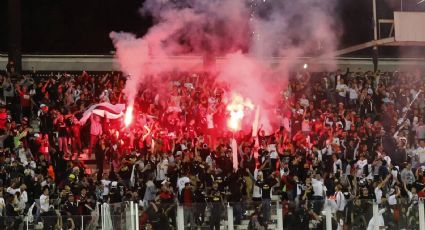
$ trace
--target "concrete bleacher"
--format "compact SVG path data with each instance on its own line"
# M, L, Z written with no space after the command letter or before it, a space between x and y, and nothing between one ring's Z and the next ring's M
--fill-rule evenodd
M276 203L280 200L278 195L272 195L272 203L270 220L270 224L268 225L268 229L270 230L274 230L278 228L277 226L278 218L277 214L276 213ZM234 229L237 230L247 230L250 221L250 217L253 212L254 212L254 208L250 205L247 205L252 207L250 207L246 209L241 221L242 222L238 225L234 224ZM224 230L228 229L227 210L225 210L222 215L221 227L219 228ZM205 215L205 220L204 222L208 223L209 218L210 214L209 210L207 208ZM202 225L197 227L198 230L209 229L209 225L204 223L203 227ZM260 205L260 203L257 204Z

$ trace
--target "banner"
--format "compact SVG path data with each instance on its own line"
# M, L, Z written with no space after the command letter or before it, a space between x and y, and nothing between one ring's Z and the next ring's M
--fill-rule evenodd
M123 116L125 108L125 104L116 104L114 105L107 102L103 102L105 103L101 103L90 106L84 113L82 118L79 120L82 126L83 125L84 125L89 118L93 114L110 119L117 119Z

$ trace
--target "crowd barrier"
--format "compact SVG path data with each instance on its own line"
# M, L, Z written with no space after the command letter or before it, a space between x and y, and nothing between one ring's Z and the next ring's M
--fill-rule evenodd
M154 229L159 222L170 225L172 229L182 230L189 229L210 229L210 225L219 219L219 228L228 230L247 229L249 225L267 223L267 229L296 229L305 225L310 229L321 229L325 230L340 229L383 229L383 225L387 229L425 229L425 223L424 200L412 201L400 198L390 206L385 200L385 205L379 205L373 200L364 200L360 199L348 200L346 208L342 211L338 211L334 199L301 201L297 199L291 202L285 202L265 200L258 202L252 202L212 204L208 202L202 203L193 203L189 205L177 205L167 210L166 219L150 219L140 203L126 202L115 204L99 204L90 216L77 216L61 215L58 211L53 215L43 214L30 214L18 216L1 216L0 221L0 228L32 230L44 229L107 230L129 230Z

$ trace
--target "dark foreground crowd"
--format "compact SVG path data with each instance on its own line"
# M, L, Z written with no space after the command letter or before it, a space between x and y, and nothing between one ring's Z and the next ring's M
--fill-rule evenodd
M79 122L87 107L100 102L125 103L126 99L122 92L127 78L120 73L44 73L34 72L17 75L11 62L0 78L0 216L0 226L18 230L30 215L34 223L43 222L45 229L78 229L81 223L77 216L85 215L88 228L96 228L96 208L98 203L121 204L132 200L140 205L140 224L147 229L171 229L176 227L177 204L183 205L185 227L192 230L201 225L219 230L228 203L233 207L235 225L241 224L243 219L249 219L248 229L266 229L274 224L272 218L277 200L282 206L284 229L318 229L324 226L323 208L328 205L332 206L334 225L342 229L344 225L350 225L351 229L361 229L382 224L395 228L416 229L418 224L418 200L425 196L424 173L425 168L424 81L421 71L380 73L340 71L323 73L310 73L306 71L294 74L282 91L282 96L275 109L277 123L275 131L267 133L261 125L252 138L252 130L238 132L234 135L227 131L226 122L229 116L226 106L228 87L214 81L215 77L205 73L174 72L161 75L161 85L148 82L142 86L135 104L134 122L128 127L122 126L122 120L106 119L93 114L86 124ZM234 136L237 142L238 170L233 170L231 140ZM380 218L372 218L372 202L379 203ZM92 169L82 159L95 157L96 169Z

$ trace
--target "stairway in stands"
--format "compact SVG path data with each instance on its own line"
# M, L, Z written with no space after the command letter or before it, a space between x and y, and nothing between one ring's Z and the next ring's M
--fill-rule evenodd
M250 221L250 217L251 215L254 211L254 204L245 203L243 206L247 206L246 207L243 213L244 214L242 218L241 223L238 225L234 224L234 229L237 230L247 230ZM269 230L273 230L277 229L277 219L276 206L276 202L280 200L278 195L273 195L272 198L271 216L270 220L270 224L269 224L267 229ZM225 230L228 228L227 221L227 211L226 209L223 213L222 218L221 225L220 229ZM205 230L210 229L208 224L205 224L201 227L196 228L200 230ZM209 223L208 222L210 214L209 210L207 209L206 213L205 222ZM259 203L255 205L258 206L262 203Z
M81 154L79 158L77 159L82 162L83 162L86 167L86 173L90 175L90 174L98 172L97 171L96 160L94 155L93 153L90 159L89 159L87 155L88 154ZM31 134L39 133L39 123L37 120L33 120L31 123L31 129L32 127ZM104 173L109 173L109 164L105 163L104 166ZM76 160L75 155L72 160Z

